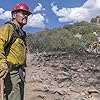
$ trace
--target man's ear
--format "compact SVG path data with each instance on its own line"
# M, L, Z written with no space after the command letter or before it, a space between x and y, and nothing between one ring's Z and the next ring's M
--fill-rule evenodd
M13 19L17 18L16 17L16 13L13 13L12 16Z

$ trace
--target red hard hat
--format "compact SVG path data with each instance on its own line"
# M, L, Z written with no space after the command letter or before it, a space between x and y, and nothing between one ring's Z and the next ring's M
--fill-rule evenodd
M26 11L30 14L28 15L32 14L30 11L28 6L24 3L20 3L18 4L13 8L12 12L22 10Z

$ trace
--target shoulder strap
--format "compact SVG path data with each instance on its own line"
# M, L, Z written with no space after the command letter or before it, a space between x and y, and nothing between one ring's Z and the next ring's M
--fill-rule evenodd
M8 24L8 23L12 25L14 27L14 31L11 37L9 42L8 43L5 47L4 49L5 51L9 49L7 48L10 48L13 43L15 42L19 35L18 34L17 30L18 30L15 24L11 22L7 22L4 24Z
M13 23L9 21L10 22L6 22L5 24L9 23L10 24L14 27L14 31L11 37L9 42L8 43L5 47L4 49L5 51L10 49L11 45L15 42L17 38L21 38L24 42L26 45L26 42L24 38L23 39L23 35L19 34L21 33L18 27Z

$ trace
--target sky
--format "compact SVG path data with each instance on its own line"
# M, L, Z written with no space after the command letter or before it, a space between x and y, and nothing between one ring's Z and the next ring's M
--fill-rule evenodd
M33 33L41 31L46 28L52 29L53 28L62 27L67 24L72 24L76 22L78 22L85 21L90 22L91 19L96 17L100 15L100 0L0 0L0 25L1 25L7 21L11 20L11 12L15 5L21 2L22 2L26 3L29 7L31 12L32 12L32 16L31 14L28 19L27 25L24 26L24 29L26 32Z

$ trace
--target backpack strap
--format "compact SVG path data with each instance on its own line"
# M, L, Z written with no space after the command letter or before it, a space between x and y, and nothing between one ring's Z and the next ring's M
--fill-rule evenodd
M12 44L15 42L17 38L21 38L24 42L26 46L26 39L25 41L26 35L26 34L22 29L22 31L13 23L9 21L9 22L4 23L6 24L10 24L14 27L14 31L11 37L9 42L8 43L5 47L4 50L5 52L9 50Z

